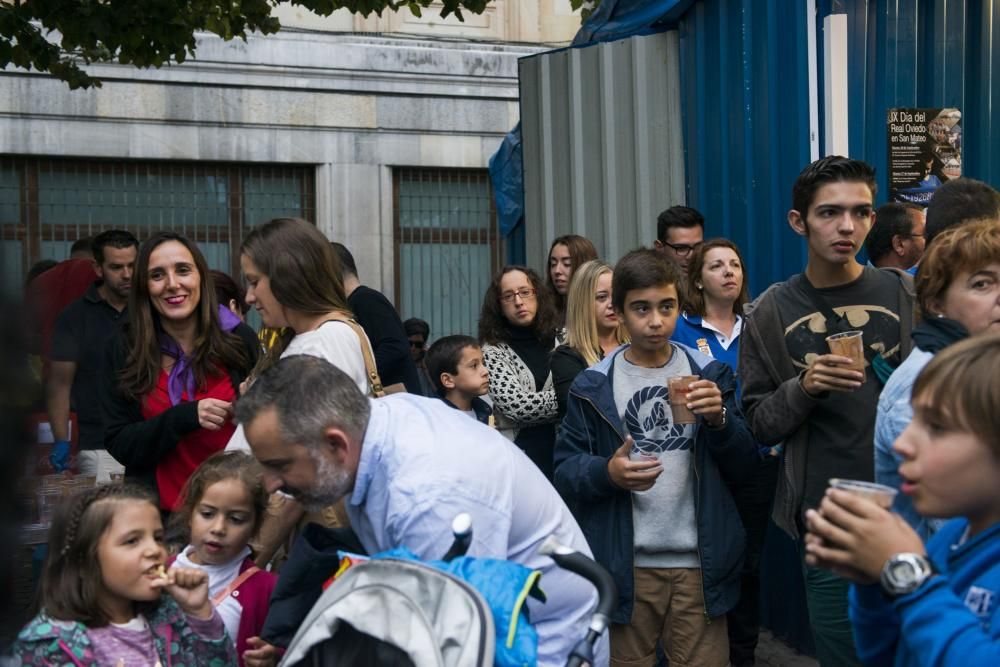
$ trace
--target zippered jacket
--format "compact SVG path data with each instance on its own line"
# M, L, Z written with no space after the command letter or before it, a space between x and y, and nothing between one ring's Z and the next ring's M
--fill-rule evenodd
M969 523L964 519L956 519L947 523L927 544L928 555L938 573L912 593L890 601L883 595L879 585L853 585L850 595L850 613L858 656L865 665L893 665L897 667L942 666L968 667L1000 664L1000 522L962 543Z
M146 619L153 636L157 654L156 658L163 667L228 667L236 665L236 656L232 641L224 631L218 639L206 639L199 636L186 621L186 617L173 598L164 595L156 610ZM15 665L27 667L56 666L99 667L86 626L80 622L56 620L49 617L42 611L19 634L13 646Z
M608 475L608 462L628 435L619 417L613 392L614 363L627 348L627 344L578 376L569 391L566 416L559 431L555 448L555 484L580 524L597 561L610 571L618 588L618 602L611 616L614 623L630 623L634 601L634 531L631 492L615 485ZM738 601L745 535L737 510L725 481L737 482L757 468L757 446L745 423L737 402L735 374L728 366L675 342L675 348L687 354L692 373L716 383L721 391L727 411L727 424L719 430L709 429L700 418L695 426L692 462L696 478L695 501L699 560L702 568L705 613L712 618L729 612Z

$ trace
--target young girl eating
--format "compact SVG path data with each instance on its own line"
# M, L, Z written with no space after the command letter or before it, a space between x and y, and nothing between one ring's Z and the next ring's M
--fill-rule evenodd
M61 505L53 518L40 590L42 610L20 633L13 647L16 663L27 666L56 665L127 667L220 667L235 664L236 656L221 619L208 598L208 576L202 571L184 568L164 569L166 554L163 542L163 528L156 500L148 490L118 483L78 492Z
M234 641L239 665L249 667L272 667L278 658L274 647L259 638L267 613L269 600L276 583L275 575L255 567L248 542L255 537L267 506L269 496L263 487L260 466L252 456L237 450L215 454L199 466L190 478L182 495L182 504L172 519L172 525L187 538L188 546L177 556L172 565L204 571L208 576L209 596L223 620L229 637Z

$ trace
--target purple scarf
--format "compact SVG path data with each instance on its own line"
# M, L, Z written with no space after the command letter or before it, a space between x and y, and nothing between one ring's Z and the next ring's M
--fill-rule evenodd
M171 404L175 406L182 402L182 396L186 390L189 400L193 400L196 390L196 384L194 370L192 366L192 357L184 354L179 344L170 336L162 331L159 338L161 352L177 360L172 368L168 377L167 387ZM242 322L239 318L226 308L220 305L217 310L222 331L230 332Z

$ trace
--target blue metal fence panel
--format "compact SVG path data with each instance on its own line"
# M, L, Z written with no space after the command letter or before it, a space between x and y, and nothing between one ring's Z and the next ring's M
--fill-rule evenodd
M880 201L884 201L887 190L887 149L886 110L895 107L958 107L963 115L963 175L1000 185L1000 153L994 150L993 132L1000 134L1000 106L992 105L994 91L1000 90L1000 50L993 48L1000 34L1000 4L987 0L944 0L908 2L893 0L846 0L843 4L850 27L848 39L849 137L851 156L874 164L879 175Z
M708 236L725 236L737 243L745 255L751 290L755 295L771 284L801 270L805 263L805 245L786 224L786 214L791 202L791 185L802 167L809 163L809 100L806 3L755 3L750 0L700 0L689 9L679 23L688 204L705 214Z

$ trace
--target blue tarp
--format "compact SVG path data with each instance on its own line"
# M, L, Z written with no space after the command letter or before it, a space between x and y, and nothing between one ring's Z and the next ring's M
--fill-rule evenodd
M499 232L505 237L510 235L523 217L524 207L522 154L521 139L521 125L519 121L516 126L506 135L499 149L489 160L489 170L498 221Z
M693 4L693 0L602 0L596 11L589 17L573 40L572 46L578 48L602 42L619 40L638 35L647 35L666 30ZM523 168L521 142L521 127L520 122L505 137L499 149L489 160L489 171L494 193L499 229L502 235L509 236L523 220L524 210Z
M602 0L595 12L590 16L573 40L572 46L585 46L597 43L619 40L634 36L652 34L664 31L674 24L693 3L693 0Z

